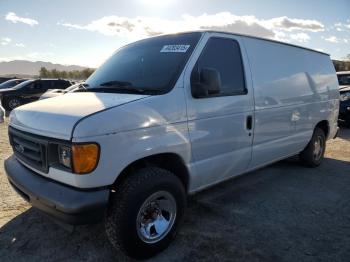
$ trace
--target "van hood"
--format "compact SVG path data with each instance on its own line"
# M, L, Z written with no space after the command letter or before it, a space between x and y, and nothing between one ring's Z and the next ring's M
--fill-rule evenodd
M65 95L39 101L21 106L12 111L10 115L10 126L28 132L44 136L67 140L71 140L72 132L78 121L88 116L107 109L112 108L133 102L147 97L146 95L121 94L80 92L78 93L70 93Z
M350 91L350 85L341 85L340 87L339 85L339 90L341 93L346 91Z

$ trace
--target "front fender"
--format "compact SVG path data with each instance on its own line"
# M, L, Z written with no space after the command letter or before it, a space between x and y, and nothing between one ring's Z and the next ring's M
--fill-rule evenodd
M91 174L80 176L76 176L76 184L80 187L96 187L109 185L113 184L121 172L130 164L140 159L150 156L163 153L174 153L181 157L185 165L189 166L192 158L191 153L191 146L188 133L187 122L178 123L135 130L101 136L91 137L87 140L99 143L101 150L100 158L98 166ZM82 140L75 138L72 142L87 142L86 137Z

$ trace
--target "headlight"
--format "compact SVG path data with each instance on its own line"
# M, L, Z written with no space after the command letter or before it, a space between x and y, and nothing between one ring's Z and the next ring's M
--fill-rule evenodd
M340 94L340 101L346 101L350 99L350 92L347 92Z
M66 167L70 169L72 166L71 148L67 146L58 145L58 149L59 163Z
M84 174L92 172L96 167L99 159L100 149L98 145L94 143L86 143L82 144L73 144L72 146L58 145L59 163L65 167L71 169L74 173L79 174Z

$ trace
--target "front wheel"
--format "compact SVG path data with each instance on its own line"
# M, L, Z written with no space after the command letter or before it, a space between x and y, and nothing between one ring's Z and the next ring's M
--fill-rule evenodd
M107 236L114 247L122 251L127 255L134 258L143 259L151 257L166 248L170 243L176 234L183 217L186 204L186 196L184 187L179 179L169 171L155 167L141 169L129 175L124 181L117 185L116 192L111 194L111 202L106 217L105 224Z
M4 99L4 103L3 105L6 110L7 111L11 111L17 107L21 105L22 105L22 100L18 97L11 97Z
M302 163L309 167L316 167L320 165L324 157L324 155L326 148L326 139L325 134L323 130L317 127L316 127L314 131L313 135L310 141L306 147L299 155L300 159Z

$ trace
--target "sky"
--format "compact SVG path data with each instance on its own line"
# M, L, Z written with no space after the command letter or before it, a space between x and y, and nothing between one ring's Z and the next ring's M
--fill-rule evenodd
M212 29L246 34L268 38L291 43L323 51L330 54L333 59L344 59L350 52L350 0L284 0L186 0L51 0L0 0L0 61L22 60L39 61L45 61L69 65L73 64L90 67L97 67L121 46L140 39L160 34L201 29Z

